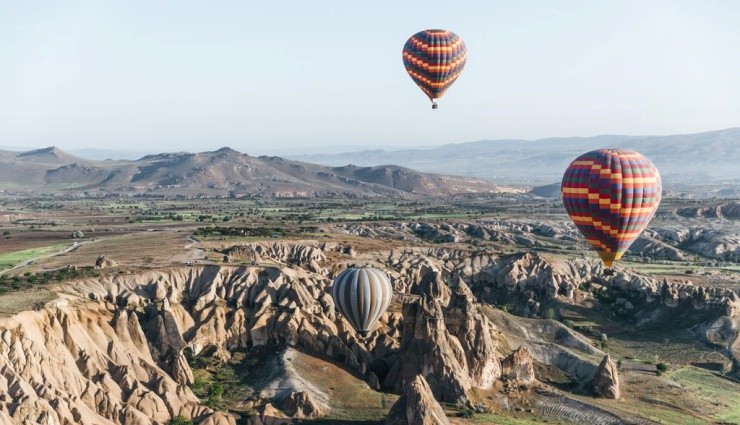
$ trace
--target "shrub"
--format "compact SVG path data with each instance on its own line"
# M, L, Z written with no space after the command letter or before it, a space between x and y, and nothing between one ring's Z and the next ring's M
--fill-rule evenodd
M663 374L669 370L669 365L663 362L656 364L656 374L659 376L663 375Z
M548 308L545 312L545 318L548 319L553 320L557 318L557 313L555 309L551 307L552 308Z
M193 421L184 417L180 415L177 416L170 420L169 425L193 425L194 423Z
M200 377L195 377L194 382L189 386L193 392L197 397L202 398L206 396L206 392L207 382Z
M208 400L206 404L209 407L217 411L221 403L224 391L224 387L222 383L218 382L213 382L210 386L208 390Z
M463 418L469 419L473 418L475 411L474 409L468 407L464 407L460 409L459 410L459 416Z

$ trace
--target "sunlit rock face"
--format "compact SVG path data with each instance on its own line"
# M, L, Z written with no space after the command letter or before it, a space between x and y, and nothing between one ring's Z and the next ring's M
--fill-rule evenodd
M501 374L501 367L497 352L497 333L492 324L479 313L472 301L472 293L462 281L452 291L435 271L426 274L414 292L420 297L419 302L405 304L403 310L403 332L398 362L386 380L386 384L400 390L418 375L423 376L435 397L441 401L454 402L461 398L467 398L469 390L473 388L489 389Z
M430 387L422 375L417 375L412 380L408 382L401 397L392 407L385 424L388 425L449 425L449 421L444 411L435 398Z
M65 288L61 298L43 310L25 312L0 321L0 416L13 423L125 423L160 424L178 415L210 423L233 423L233 419L204 407L187 386L193 382L193 373L184 355L186 349L195 354L204 354L224 360L229 358L231 350L269 344L297 345L311 352L336 359L377 385L378 379L369 369L370 360L394 353L399 344L391 335L399 333L387 327L390 314L383 317L378 329L361 344L351 326L335 316L326 278L300 269L278 268L232 268L206 267L178 269L81 281ZM295 416L314 417L322 413L321 408L310 396L296 394L291 405Z
M596 395L599 396L612 399L616 399L620 398L620 387L618 371L616 365L607 354L602 361L594 377L593 384L593 390Z
M679 316L697 320L691 331L730 358L735 376L740 374L740 299L733 290L703 287L680 281L662 281L617 267L615 276L605 276L599 261L583 259L554 260L545 255L526 253L502 256L489 252L432 246L359 253L349 246L309 244L304 248L275 243L249 248L277 266L221 267L185 267L81 280L55 289L60 297L39 311L28 311L0 320L0 423L161 424L178 415L209 423L232 423L233 418L205 407L187 387L195 380L187 360L190 353L226 360L236 351L265 346L293 346L311 354L332 359L375 388L394 389L402 393L421 376L435 400L457 402L479 389L490 389L502 378L531 382L530 365L535 362L559 368L582 384L594 378L603 354L588 341L556 320L513 321L514 315L541 318L548 303L600 302L638 327ZM330 293L331 278L351 264L380 266L389 273L396 292L411 298L383 315L367 338L359 338L347 321L337 315ZM283 420L290 416L311 418L325 413L323 401L298 390L290 398L259 405L250 421ZM492 305L510 305L509 314L493 309ZM440 229L447 232L464 232L454 226Z

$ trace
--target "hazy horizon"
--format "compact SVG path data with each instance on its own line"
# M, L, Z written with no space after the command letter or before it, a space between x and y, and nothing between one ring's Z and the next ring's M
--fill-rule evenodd
M377 2L362 5L322 2L292 6L222 2L206 5L197 2L113 3L31 1L4 5L0 20L0 55L13 59L0 69L0 145L31 149L55 145L64 150L95 149L141 152L204 151L226 146L248 153L281 153L307 150L428 147L479 140L593 136L605 134L652 135L688 134L737 127L740 107L740 30L732 19L740 13L740 4L715 2L623 2L607 4L571 1L497 5L481 1L461 3L451 8L442 3L405 3ZM420 29L442 26L458 33L468 45L469 61L464 73L434 111L403 69L399 53L405 40Z
M289 148L272 148L264 146L257 146L249 150L245 150L235 146L223 145L200 149L196 147L195 149L144 149L110 148L89 146L74 148L55 145L20 146L4 145L0 144L0 150L23 152L44 149L54 147L83 158L96 160L107 159L117 159L135 160L147 155L163 153L186 152L194 153L214 151L226 147L254 156L284 156L288 158L301 157L312 154L348 154L366 151L382 150L389 152L411 150L415 149L430 150L448 145L462 144L491 141L520 140L524 142L535 142L540 140L557 139L586 139L604 137L664 137L711 133L722 132L735 129L740 129L740 127L730 127L730 128L710 130L696 133L676 134L597 134L585 136L556 136L534 139L513 138L499 139L485 139L423 145L390 144L386 145L320 145Z

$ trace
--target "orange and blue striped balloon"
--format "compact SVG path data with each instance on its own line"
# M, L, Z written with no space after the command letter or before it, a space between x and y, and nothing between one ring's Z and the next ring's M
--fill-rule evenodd
M561 191L566 211L589 243L598 253L607 267L620 258L647 226L654 215L660 202L662 189L659 172L652 162L638 152L618 149L600 149L582 155L573 161L565 172L562 182Z
M467 51L465 44L459 36L450 31L439 29L429 29L417 33L410 37L403 48L402 55L404 66L412 79L430 99L435 107L434 100L441 98L446 91L460 75L466 63Z

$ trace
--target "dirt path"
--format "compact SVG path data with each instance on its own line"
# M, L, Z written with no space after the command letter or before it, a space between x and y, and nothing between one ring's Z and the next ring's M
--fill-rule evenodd
M60 251L50 253L21 262L6 270L0 271L0 275L2 275L22 268L32 264L38 261L57 256L63 254L75 251L81 246L89 243L98 242L97 241L89 241L75 242L66 248Z
M189 234L186 238L188 243L182 247L187 251L183 253L175 255L171 257L171 262L186 263L198 260L204 260L206 257L206 252L201 248L193 247L201 242L195 239L194 239L192 234Z

